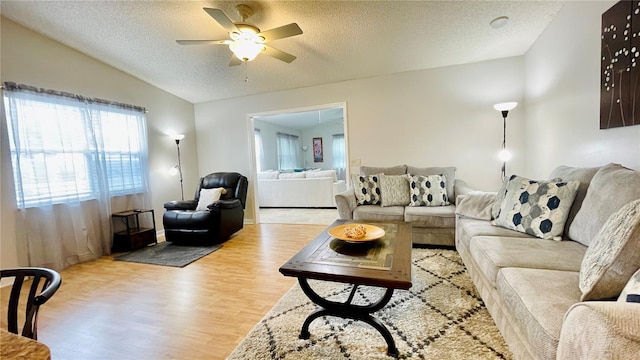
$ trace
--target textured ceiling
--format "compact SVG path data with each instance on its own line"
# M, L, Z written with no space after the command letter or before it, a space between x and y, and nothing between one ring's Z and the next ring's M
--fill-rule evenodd
M526 52L562 7L564 1L260 1L14 1L1 0L0 11L3 16L193 103L336 82L352 79L522 55ZM248 21L265 30L295 22L302 28L304 34L268 43L274 47L297 56L297 60L288 64L262 54L245 66L228 67L231 53L227 46L214 45L182 46L175 43L176 39L228 39L228 33L201 9L207 7L220 8L234 21L240 20L234 6L240 3L249 4L256 12ZM510 20L503 28L491 29L489 21L501 16L508 16ZM244 83L245 71L250 81Z

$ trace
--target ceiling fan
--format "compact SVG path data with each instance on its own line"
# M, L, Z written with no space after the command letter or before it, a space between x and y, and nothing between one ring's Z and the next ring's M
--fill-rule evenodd
M299 26L295 23L290 24L268 30L262 31L256 26L246 21L254 14L253 9L246 4L240 4L235 7L243 21L233 23L230 19L222 10L213 8L202 8L206 12L228 32L231 39L223 40L175 40L179 45L197 45L201 44L228 45L233 54L229 65L233 66L253 60L258 54L263 53L285 62L290 63L296 59L295 56L272 47L265 44L271 41L294 36L299 35L303 33Z

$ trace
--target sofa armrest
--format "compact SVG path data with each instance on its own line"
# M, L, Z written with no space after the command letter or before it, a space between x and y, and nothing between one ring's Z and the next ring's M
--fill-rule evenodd
M471 187L464 181L459 179L455 179L454 182L454 192L456 196L456 198L460 195L465 195L478 190Z
M353 187L349 187L346 191L339 193L335 195L335 200L336 204L339 214L340 219L344 219L349 220L353 219L353 212L357 205Z
M593 301L574 304L566 313L561 331L557 353L557 359L635 359L640 352L640 305L635 303Z
M458 195L456 202L456 214L466 217L484 220L491 220L492 216L492 207L496 197L496 193L475 191L464 195Z
M215 201L207 206L208 210L219 209L230 209L238 207L241 207L242 205L239 199L230 199L228 200L219 200Z
M197 206L197 201L195 200L183 200L179 201L174 201L166 202L163 207L167 210L195 210Z

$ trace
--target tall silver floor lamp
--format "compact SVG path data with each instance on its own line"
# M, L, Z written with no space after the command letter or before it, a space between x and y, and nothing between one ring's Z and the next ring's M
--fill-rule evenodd
M501 179L504 180L506 176L506 162L510 160L512 156L511 152L506 148L506 121L508 112L517 106L518 102L505 102L505 103L494 104L494 109L502 113L503 121L503 136L502 147L500 152L498 156L503 162L501 170Z
M177 154L178 164L169 170L172 175L179 175L180 186L181 190L181 199L184 200L183 179L183 175L182 171L181 164L180 145L179 147L180 141L186 136L183 134L171 134L170 137L175 140L177 150Z

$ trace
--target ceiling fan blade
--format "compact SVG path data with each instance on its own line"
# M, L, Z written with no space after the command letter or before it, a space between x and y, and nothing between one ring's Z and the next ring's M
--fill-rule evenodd
M236 31L238 31L238 28L236 26L222 10L213 8L206 8L205 6L204 10L229 33Z
M241 60L237 57L234 55L233 54L229 63L229 66L237 66L242 64L242 60Z
M263 52L263 53L270 56L285 62L290 63L296 59L296 56L290 54L274 48L267 45L262 45L266 48Z
M201 45L205 44L214 45L227 45L231 43L233 41L229 40L176 40L177 43L181 45Z
M303 33L300 27L295 23L290 24L268 30L262 32L257 35L264 38L266 42L288 37L299 35Z

